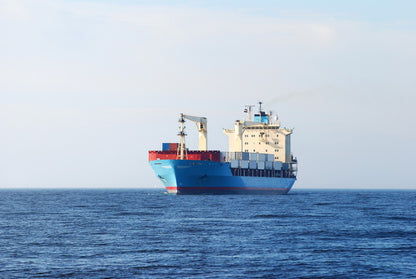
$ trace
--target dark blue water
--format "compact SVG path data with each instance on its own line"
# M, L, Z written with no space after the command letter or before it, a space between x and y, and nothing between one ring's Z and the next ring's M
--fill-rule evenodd
M234 278L405 278L416 277L416 191L303 191L294 189L288 196L175 196L163 194L163 190L0 190L0 278Z

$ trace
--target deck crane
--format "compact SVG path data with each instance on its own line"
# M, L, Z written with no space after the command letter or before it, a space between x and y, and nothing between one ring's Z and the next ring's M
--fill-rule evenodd
M190 115L181 114L181 119L182 117L185 119L192 121L196 124L199 134L199 150L202 151L207 151L207 118L205 117L190 116Z

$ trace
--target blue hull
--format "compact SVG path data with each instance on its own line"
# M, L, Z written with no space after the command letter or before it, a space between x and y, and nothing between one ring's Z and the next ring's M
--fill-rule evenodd
M234 176L232 175L229 163L225 163L209 161L179 160L153 160L150 164L158 177L162 182L169 193L178 194L287 194L295 182L296 178L269 177L241 176Z

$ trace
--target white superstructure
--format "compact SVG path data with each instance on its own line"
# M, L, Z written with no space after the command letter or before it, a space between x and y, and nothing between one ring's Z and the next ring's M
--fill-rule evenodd
M275 161L280 161L284 163L294 163L295 161L292 156L291 151L290 137L293 131L293 129L281 128L277 116L272 115L272 113L267 114L262 110L260 101L259 113L254 114L254 120L252 120L251 109L254 106L245 106L249 108L244 111L248 113L248 120L243 121L239 120L235 121L234 129L224 129L223 131L229 138L229 152L239 152L260 153L273 154Z

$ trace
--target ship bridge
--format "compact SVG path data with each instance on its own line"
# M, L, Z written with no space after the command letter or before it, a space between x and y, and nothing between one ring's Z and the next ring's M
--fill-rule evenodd
M276 161L280 161L284 163L294 163L292 153L291 155L290 137L293 131L292 129L282 128L280 126L277 115L274 115L273 112L266 113L262 108L262 102L259 102L259 109L257 113L254 113L254 119L253 116L252 109L255 105L247 105L244 111L247 115L246 120L239 120L235 121L233 129L224 129L223 132L229 137L229 152L241 152L260 153L273 154Z

